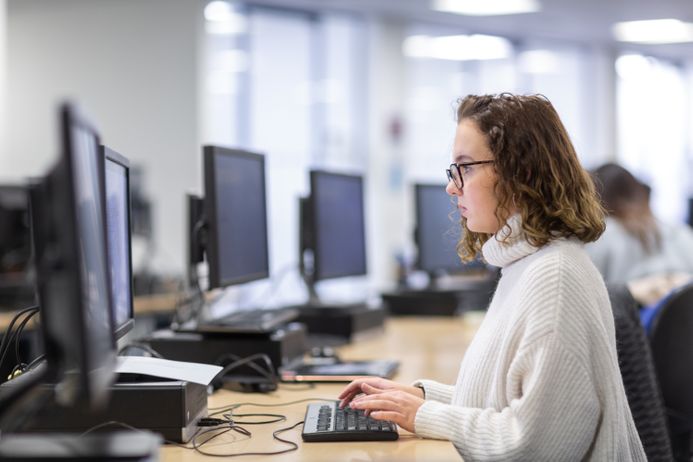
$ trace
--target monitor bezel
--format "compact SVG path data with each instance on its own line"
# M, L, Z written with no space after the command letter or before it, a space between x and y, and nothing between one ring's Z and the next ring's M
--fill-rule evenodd
M313 273L312 278L314 282L353 276L363 276L368 274L367 248L365 196L365 179L363 175L334 172L318 169L313 169L309 171L310 183L310 194L307 199L309 209L309 213L307 217L310 225L310 233L312 237L313 265ZM345 178L359 181L361 188L361 199L362 221L363 226L361 230L364 245L362 249L364 265L362 271L346 272L335 275L323 275L320 262L319 253L321 235L318 229L319 216L317 208L316 194L317 188L317 181L320 176L325 176L335 178Z
M205 195L204 200L204 210L206 225L206 255L209 268L209 289L225 287L249 282L269 277L269 254L267 205L265 156L259 153L215 145L204 145L203 150L204 184ZM266 270L234 278L221 279L219 252L219 239L217 213L218 198L216 196L216 156L237 157L259 161L262 172L261 179L262 183L259 189L262 198L265 234L264 239L266 251L263 263Z
M130 183L130 162L125 156L102 144L100 145L101 159L103 163L104 185L106 189L106 166L109 161L124 168L126 184L126 211L128 224L127 241L127 267L129 276L128 281L130 286L129 313L129 320L119 326L115 326L116 320L115 316L112 317L114 334L117 341L133 329L134 325L134 289L132 265L132 219L131 206ZM107 204L105 204L106 219L108 214L107 208ZM109 255L109 261L112 265L112 256ZM115 311L115 306L111 308Z
M63 383L56 391L58 400L64 404L75 404L85 402L92 408L99 408L105 404L110 394L110 386L115 376L116 341L113 332L113 318L106 228L104 171L100 168L99 155L100 138L95 128L72 105L65 103L60 108L61 153L57 164L45 178L31 188L32 235L34 240L35 260L41 310L41 325L45 353L52 376ZM89 309L83 297L84 282L79 262L79 230L76 187L72 128L77 126L94 136L95 149L94 160L99 178L99 194L101 213L101 237L102 253L106 260L102 264L105 281L107 309L110 327L106 332L109 336L110 349L97 358L92 347L88 344L87 319ZM76 332L66 327L71 324L80 337L69 342L61 342L67 335ZM59 292L62 298L57 304L52 297ZM63 348L76 345L79 351L71 351ZM74 375L73 367L78 367L78 373ZM61 248L56 253L55 245Z

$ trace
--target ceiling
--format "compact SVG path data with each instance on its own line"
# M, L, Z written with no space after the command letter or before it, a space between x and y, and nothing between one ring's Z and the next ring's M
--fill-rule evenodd
M543 9L538 13L484 17L472 17L434 11L430 9L430 0L248 0L249 3L313 10L328 10L347 11L405 20L460 27L465 32L495 34L518 40L533 38L565 41L622 50L640 51L651 55L680 61L693 59L693 43L664 45L638 45L617 43L611 36L611 25L618 21L674 18L693 23L693 0L539 0Z

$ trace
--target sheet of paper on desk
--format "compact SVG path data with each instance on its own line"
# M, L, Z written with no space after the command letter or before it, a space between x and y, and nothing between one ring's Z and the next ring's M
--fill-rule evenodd
M133 356L119 356L116 369L116 373L123 373L142 374L159 377L198 383L204 385L208 385L215 376L222 370L221 366L197 363L167 360L158 358Z

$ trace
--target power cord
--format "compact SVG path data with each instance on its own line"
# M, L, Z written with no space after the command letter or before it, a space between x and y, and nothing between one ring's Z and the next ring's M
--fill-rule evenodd
M286 420L286 416L278 414L256 413L234 415L233 411L242 406L273 407L278 406L285 406L313 401L335 401L334 399L316 398L307 398L290 402L269 404L257 403L242 403L208 409L217 411L208 416L201 418L196 422L198 429L192 436L189 444L184 444L164 439L165 443L189 450L193 450L202 455L213 457L232 457L258 455L280 455L297 450L299 446L296 442L278 437L283 433L294 429L305 422L300 421L290 426L275 430L272 434L273 438L282 443L289 445L289 448L274 451L258 452L226 453L226 454L206 452L203 448L206 444L218 437L232 431L247 438L252 438L252 433L240 425L260 425L280 422ZM113 426L118 426L135 431L144 432L146 430L139 429L123 422L115 421L108 421L92 427L81 434L83 436L97 430ZM271 417L267 420L257 421L236 421L236 417ZM227 414L222 418L213 417L220 414Z
M33 360L28 364L20 362L21 363L16 364L12 370L8 379L9 380L13 379L24 373L31 370L41 360L45 359L45 355L42 354Z
M284 432L289 431L304 423L304 421L301 421L291 426L276 430L272 434L273 438L283 443L292 446L289 448L275 451L259 452L253 452L231 453L224 454L207 452L201 449L201 446L213 439L232 430L239 431L243 427L231 427L223 430L223 431L216 433L199 445L197 445L196 438L194 436L192 440L194 449L199 453L206 456L215 457L223 457L256 456L279 455L291 452L298 449L298 443L293 441L281 438L278 435ZM214 432L217 429L212 429L201 432L200 435ZM243 429L247 432L247 436L251 437L252 435L247 430Z
M19 342L24 329L27 324L39 311L39 305L35 305L30 307L22 309L15 314L10 323L0 344L0 369L2 366L6 356L10 349L13 341L15 345L15 352L17 363L21 364L22 362L19 353ZM15 330L15 325L18 321L19 323ZM21 319L23 315L25 317Z
M238 356L230 353L228 353L219 357L214 363L223 365L223 369L217 374L217 377L222 377L231 371L241 366L246 365L251 368L265 378L275 383L278 381L278 375L268 355L264 353L257 353L244 358ZM264 361L265 365L264 369L254 361L259 360ZM222 364L228 359L232 359L232 362L225 365Z
M217 415L223 414L230 411L232 412L242 406L269 407L277 407L286 406L303 403L316 401L321 402L338 402L333 398L327 398L311 397L283 403L254 403L250 402L238 403L226 406L212 407L208 408L209 411L215 411L208 415L211 417Z

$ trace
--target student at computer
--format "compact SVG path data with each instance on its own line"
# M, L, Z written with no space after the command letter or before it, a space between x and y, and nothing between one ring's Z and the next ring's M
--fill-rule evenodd
M342 404L368 411L373 418L394 421L403 428L424 437L450 440L465 460L646 460L628 404L617 360L613 316L604 282L583 248L583 243L595 241L604 230L603 213L590 178L580 165L572 143L553 106L544 96L497 95L468 96L459 103L452 165L448 171L448 193L456 198L465 234L457 247L463 260L471 260L480 250L488 263L502 268L502 275L484 320L462 359L455 386L422 379L409 386L378 378L358 379L347 386L339 396Z
M677 286L690 280L693 276L693 232L684 224L669 224L656 219L649 205L649 187L638 180L625 168L612 162L599 167L592 173L597 189L607 213L606 230L598 240L586 246L588 253L607 283L632 283L636 290L644 284L649 288L647 292L655 294L654 300L639 300L647 305Z

